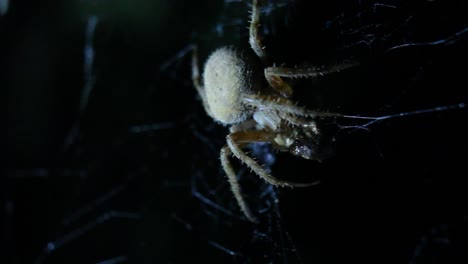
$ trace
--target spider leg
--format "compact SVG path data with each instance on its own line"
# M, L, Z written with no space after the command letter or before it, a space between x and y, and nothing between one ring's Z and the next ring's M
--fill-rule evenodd
M230 162L228 158L230 154L233 154L228 146L224 146L221 150L220 157L222 166L226 174L231 187L231 190L233 193L241 210L250 222L258 223L258 220L251 211L244 199L235 173Z
M270 184L277 186L300 187L306 187L318 184L318 181L310 183L299 183L280 180L267 173L265 169L261 166L252 158L247 155L242 149L245 146L250 143L257 142L267 142L275 145L274 140L276 134L270 131L264 130L248 130L244 131L240 131L232 133L227 136L227 146L224 146L221 151L221 163L225 172L226 172L233 193L244 215L252 222L257 222L257 220L246 203L241 192L240 187L233 169L228 159L229 154L231 153L250 168L260 177Z
M208 105L206 96L204 88L201 84L200 79L200 73L198 61L198 49L196 45L193 46L192 59L192 80L193 84L197 91L202 101L203 106L207 114L211 117L213 117L211 110Z
M250 23L249 32L249 42L251 47L258 57L264 62L266 61L266 57L267 57L266 53L262 44L262 41L258 31L260 24L260 10L261 6L260 1L262 0L253 0L252 3L251 19Z
M281 94L282 96L287 98L292 96L293 91L290 85L285 82L281 77L292 78L314 78L340 72L347 69L359 65L354 62L349 62L326 68L315 68L311 67L303 68L298 68L276 67L274 66L265 68L264 73L266 79L272 88Z
M348 62L336 65L327 68L307 67L299 68L277 67L276 66L270 67L265 68L265 75L268 76L274 75L277 76L291 78L314 78L340 72L342 71L360 65L356 62Z
M252 158L247 155L242 149L245 146L250 143L259 142L264 142L271 143L276 147L275 138L277 134L273 132L265 130L247 130L245 131L241 131L229 134L227 137L227 144L234 155L246 165L250 168L259 176L267 182L273 185L277 186L300 187L304 187L311 186L317 184L317 182L309 183L299 183L281 180L274 177L267 173L265 169L260 165Z
M257 124L255 120L253 119L249 119L237 124L233 124L230 128L230 133L234 133L235 132L247 130L255 128Z
M328 112L313 111L296 105L290 100L282 97L276 96L254 95L248 94L250 95L243 95L243 101L246 105L254 107L258 109L270 109L275 110L280 112L278 113L284 113L292 115L299 116L314 118L319 117L338 117L342 116L341 114Z
M277 67L266 67L264 71L264 75L270 86L282 96L286 98L288 98L292 96L293 91L291 86L282 79L280 75L275 74L273 69L277 69Z

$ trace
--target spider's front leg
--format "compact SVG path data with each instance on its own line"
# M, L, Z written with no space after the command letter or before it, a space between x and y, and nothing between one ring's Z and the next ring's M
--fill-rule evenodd
M300 187L308 187L316 184L319 182L307 183L298 183L280 180L272 176L260 165L252 158L250 157L241 149L247 145L247 144L257 142L267 142L275 145L275 138L277 134L273 132L265 130L248 130L244 131L235 132L227 136L227 146L223 147L221 154L221 162L230 182L232 191L243 213L250 221L254 222L258 221L256 219L247 205L243 197L240 187L233 169L228 159L229 154L233 154L243 163L255 172L260 177L270 184L277 186Z
M293 91L290 85L283 80L282 77L291 78L314 78L327 75L334 73L338 73L344 70L354 67L358 65L358 63L352 62L340 64L331 67L325 68L304 67L300 68L276 67L274 66L265 68L264 73L266 79L271 87L275 90L280 93L280 95L287 98L292 96Z
M262 43L261 38L259 35L260 17L261 0L253 0L252 3L251 19L250 23L249 32L249 42L252 49L260 59L265 63L267 59L267 55L264 49L264 47Z
M268 109L272 110L277 111L280 117L288 121L293 124L297 123L294 116L306 117L310 118L325 117L338 117L342 116L341 114L329 112L325 112L309 110L303 107L298 106L289 99L277 96L263 95L254 95L251 94L243 96L243 101L245 105L253 107L259 109Z
M241 191L240 186L233 168L228 158L232 153L228 146L224 146L221 150L220 157L221 163L230 184L231 190L234 195L241 210L249 221L256 223L258 223L258 219L255 217L250 208L247 204L244 199Z

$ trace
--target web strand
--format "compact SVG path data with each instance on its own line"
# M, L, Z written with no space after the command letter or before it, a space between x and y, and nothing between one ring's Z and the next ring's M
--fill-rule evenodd
M442 112L460 109L465 109L467 103L461 103L455 104L435 107L431 108L421 109L412 111L393 114L377 117L346 115L341 116L344 118L356 119L371 120L363 125L359 125L358 128L365 129L374 124L382 121L401 117L405 117L418 115L430 113ZM356 126L352 126L351 128L356 128ZM347 128L349 127L341 127L343 128Z

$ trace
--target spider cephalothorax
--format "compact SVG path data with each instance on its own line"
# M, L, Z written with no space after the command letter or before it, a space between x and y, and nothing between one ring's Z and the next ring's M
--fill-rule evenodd
M266 62L266 53L258 36L259 16L260 4L258 0L253 0L249 42L258 59L252 58L237 50L232 47L222 47L213 52L205 64L203 72L203 81L201 85L196 53L194 52L192 67L192 76L194 84L202 100L205 110L215 121L230 127L230 134L226 137L227 144L221 150L221 161L223 168L226 173L234 195L242 211L250 221L255 222L257 219L244 200L234 171L228 159L231 154L239 159L254 172L269 183L278 186L310 186L317 183L298 183L276 179L253 159L242 150L248 144L258 142L268 142L277 150L287 152L306 159L320 160L329 155L328 148L322 146L322 133L318 120L325 117L339 116L339 114L312 111L296 106L295 102L290 99L292 95L292 88L281 78L313 77L335 72L351 67L353 63L338 65L323 71L318 71L312 68L288 68L263 65L263 74L260 66Z

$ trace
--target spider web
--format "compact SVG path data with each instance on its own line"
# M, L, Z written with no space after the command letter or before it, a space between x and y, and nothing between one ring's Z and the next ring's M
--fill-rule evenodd
M314 110L342 113L342 118L321 120L335 155L322 163L295 158L285 153L277 153L266 144L253 144L248 151L274 175L284 179L306 182L320 180L321 184L310 188L279 189L266 184L237 161L232 159L248 203L262 220L256 225L247 222L240 211L219 163L219 150L225 143L227 129L214 123L204 112L190 81L190 48L191 44L198 43L200 63L220 45L232 45L247 49L249 1L148 1L138 0L129 5L122 1L72 1L67 4L55 0L43 5L32 1L10 2L8 11L0 16L0 33L2 37L1 86L6 88L8 112L4 173L1 184L2 226L1 263L185 263L189 261L244 263L333 263L352 260L374 263L453 263L466 261L467 229L466 185L462 179L467 173L466 108L466 68L456 64L466 62L467 24L465 17L468 6L462 1L307 1L265 0L262 12L262 32L266 49L276 63L288 66L327 66L346 61L358 61L359 66L342 73L314 79L291 80L299 104Z

